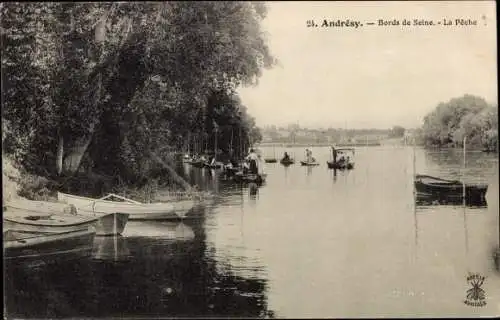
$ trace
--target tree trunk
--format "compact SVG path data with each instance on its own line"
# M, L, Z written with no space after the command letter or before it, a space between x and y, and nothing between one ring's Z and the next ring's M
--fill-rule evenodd
M192 190L192 186L176 173L174 169L166 163L157 155L153 153L152 155L154 159L164 166L164 167L170 174L174 180L185 188L185 190L190 191Z
M74 146L70 149L68 153L64 159L63 168L63 172L71 175L76 173L81 165L81 161L89 145L92 140L93 135L92 134L88 136L90 137L77 139L74 144Z
M64 145L64 141L63 136L60 136L59 141L58 150L57 152L56 167L58 175L61 175L63 168L63 163Z

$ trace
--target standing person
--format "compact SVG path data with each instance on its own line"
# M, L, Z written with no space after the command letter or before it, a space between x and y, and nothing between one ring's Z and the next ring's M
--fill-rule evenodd
M258 174L258 160L259 162L258 156L255 152L254 149L250 149L250 152L248 156L247 155L247 159L249 162L249 170L251 174Z
M309 149L306 149L305 153L306 151L306 162L310 162L310 153Z
M333 163L336 164L337 160L337 151L333 145L332 147L332 151Z

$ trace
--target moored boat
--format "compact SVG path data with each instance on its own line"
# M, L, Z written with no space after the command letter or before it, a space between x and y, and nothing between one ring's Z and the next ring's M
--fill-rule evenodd
M442 206L440 205L449 206L462 206L464 203L462 197L457 197L459 196L454 197L438 195L426 194L417 193L415 197L415 202L416 206L422 207L433 206ZM485 208L488 206L486 198L479 198L475 199L474 198L470 199L466 199L465 205L469 207L480 208Z
M51 232L55 233L60 232L65 232L87 230L95 228L98 222L98 217L88 217L79 215L65 214L54 214L25 210L19 209L6 206L6 209L3 213L3 220L4 228L20 231L35 232Z
M191 166L198 168L202 168L209 164L208 163L206 160L202 159L194 159L190 162Z
M84 210L89 208L77 209L74 205L65 203L59 203L42 201L22 200L17 200L14 202L8 202L7 207L15 208L15 209L32 211L37 212L37 214L43 213L50 214L71 214L84 217L96 218L97 222L95 223L96 235L101 236L122 234L128 219L128 214L112 212L114 213L104 213L94 212L91 210Z
M338 163L340 162L327 161L327 165L329 169L348 170L350 170L354 168L354 163L350 162L347 163L343 162Z
M484 201L488 186L487 184L469 184L456 180L448 180L427 175L416 174L414 183L416 192L418 197L434 197L440 199L448 199L457 198L461 199L465 195L466 203L475 203Z
M267 173L256 174L244 173L240 171L240 172L235 173L233 177L233 180L237 182L254 182L259 184L264 183L267 177Z
M72 204L79 210L103 213L114 213L116 212L128 214L128 220L158 220L181 219L186 216L185 208L176 209L176 205L172 202L142 203L111 194L101 199L97 199L67 194L58 192L58 200L64 203ZM104 200L107 198L112 196L116 197L125 201L116 201Z
M317 166L321 165L319 163L314 161L315 162L300 161L301 165L304 166Z
M182 162L185 163L192 163L193 159L189 154L185 154L182 159Z
M277 159L273 158L268 158L264 159L265 163L277 163Z
M203 165L207 168L214 169L223 169L224 165L222 162L216 162L212 164L206 163Z
M87 229L74 231L52 233L30 232L21 230L9 229L3 232L4 256L5 260L14 259L20 259L41 258L49 256L71 256L78 257L91 256L95 234L95 230L91 230Z

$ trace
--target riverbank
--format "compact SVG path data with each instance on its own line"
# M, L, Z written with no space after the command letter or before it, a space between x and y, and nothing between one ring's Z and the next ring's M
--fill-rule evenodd
M184 188L174 181L175 179L170 178L168 172L157 171L154 177L145 179L136 185L129 185L117 178L91 173L81 174L69 177L62 177L58 179L49 178L31 174L25 171L8 156L2 155L3 193L3 197L4 201L28 200L57 202L57 191L85 196L94 197L100 197L104 194L113 193L145 203L154 201L160 188L164 194L167 191L172 193L185 192Z

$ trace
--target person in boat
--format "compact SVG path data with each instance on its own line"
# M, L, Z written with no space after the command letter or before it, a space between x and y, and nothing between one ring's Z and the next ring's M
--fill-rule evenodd
M308 150L309 154L308 156L308 160L306 160L310 163L314 163L316 160L312 155L312 150Z
M289 162L290 160L290 158L287 152L284 152L284 157L283 155L282 161Z
M224 165L224 168L227 169L232 169L234 167L231 161L231 160L228 159Z
M309 162L307 163L311 162L311 155L312 157L311 153L309 149L306 149L306 162Z
M333 145L332 148L332 155L333 163L335 164L337 161L337 151Z
M258 174L258 168L259 156L255 153L254 149L250 149L250 152L246 159L248 162L249 168L249 172L252 174Z
M345 159L344 155L341 155L339 160L338 163L340 164L344 164L345 160Z

